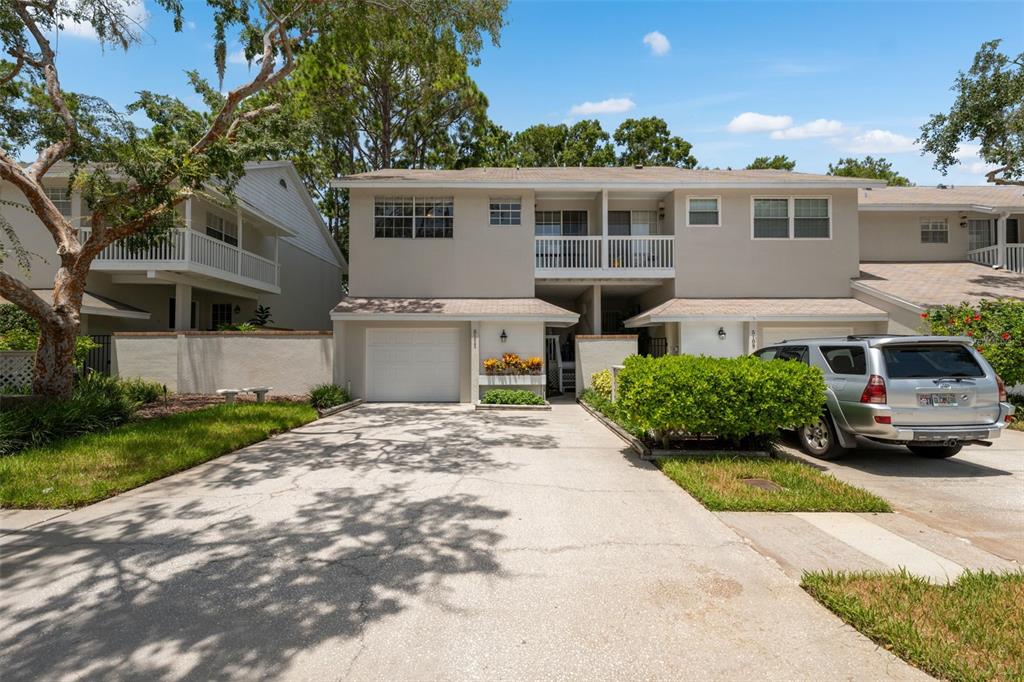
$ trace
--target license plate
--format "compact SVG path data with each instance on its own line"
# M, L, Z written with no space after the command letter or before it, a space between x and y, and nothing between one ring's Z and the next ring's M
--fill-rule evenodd
M957 406L958 403L956 394L950 393L933 393L929 394L919 394L919 404L922 406Z

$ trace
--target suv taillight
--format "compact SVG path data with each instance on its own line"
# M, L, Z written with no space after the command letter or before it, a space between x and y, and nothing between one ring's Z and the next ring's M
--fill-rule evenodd
M884 379L878 375L871 375L867 385L862 393L860 400L861 403L883 404L887 403L887 393Z
M1007 402L1008 398L1007 391L1004 381L996 374L996 378L998 390L998 400L1001 402Z

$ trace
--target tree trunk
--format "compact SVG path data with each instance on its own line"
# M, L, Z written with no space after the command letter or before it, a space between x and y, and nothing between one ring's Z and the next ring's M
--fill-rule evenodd
M59 323L41 325L39 342L35 358L35 371L33 385L33 394L63 399L71 398L74 378L74 355L79 327L77 319L64 319Z

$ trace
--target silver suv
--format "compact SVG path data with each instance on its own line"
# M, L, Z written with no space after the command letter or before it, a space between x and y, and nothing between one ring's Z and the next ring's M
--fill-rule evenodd
M943 459L957 454L964 444L988 444L1009 424L1016 408L1008 403L1005 385L967 337L903 336L886 335L787 340L752 353L763 360L795 360L813 365L823 372L827 388L826 410L817 423L797 430L802 447L814 457L833 460L855 445L855 434L880 442L906 445L916 455Z

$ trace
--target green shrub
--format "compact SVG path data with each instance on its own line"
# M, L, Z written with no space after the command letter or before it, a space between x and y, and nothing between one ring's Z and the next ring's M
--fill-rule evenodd
M129 397L116 379L96 373L81 378L75 386L71 399L67 400L46 399L30 400L0 412L0 455L7 455L29 447L42 446L61 440L93 432L107 430L128 421L139 404Z
M616 406L628 421L659 438L664 438L670 433L706 434L737 441L747 437L771 436L782 428L793 428L813 422L821 414L825 401L825 383L819 370L799 362L763 361L753 357L725 358L685 356L635 357L626 358L624 370L620 371Z
M37 336L39 330L37 322L27 313L16 305L7 303L9 304L0 304L0 335L5 335L12 331L19 330L29 332Z
M610 399L612 395L612 375L610 370L606 369L597 372L592 375L591 382L592 389L600 395L606 398Z
M310 391L310 404L317 409L322 410L342 404L350 401L350 397L343 387L332 384L323 384L313 387Z
M544 405L545 401L543 397L531 391L519 389L491 389L486 392L481 400L481 404L506 405Z
M262 329L254 323L250 322L241 322L243 323L222 324L218 326L217 331L233 331L249 333L259 331Z
M156 401L165 395L166 387L157 382L139 378L131 378L127 379L120 379L119 384L121 389L131 402L141 404L148 404Z
M1024 301L1010 300L983 300L975 307L965 303L958 306L947 306L922 313L928 332L937 335L970 336L975 340L975 347L985 358L1008 386L1024 384Z
M645 434L645 430L639 427L628 419L618 407L618 403L612 402L610 397L606 397L592 389L587 389L581 394L580 399L602 414L616 423L625 430L638 438L642 438Z
M22 328L13 328L5 332L0 333L0 351L7 350L20 350L35 351L37 347L39 338L38 333ZM75 365L81 367L84 363L89 352L100 346L87 336L79 336L76 340L74 359Z

